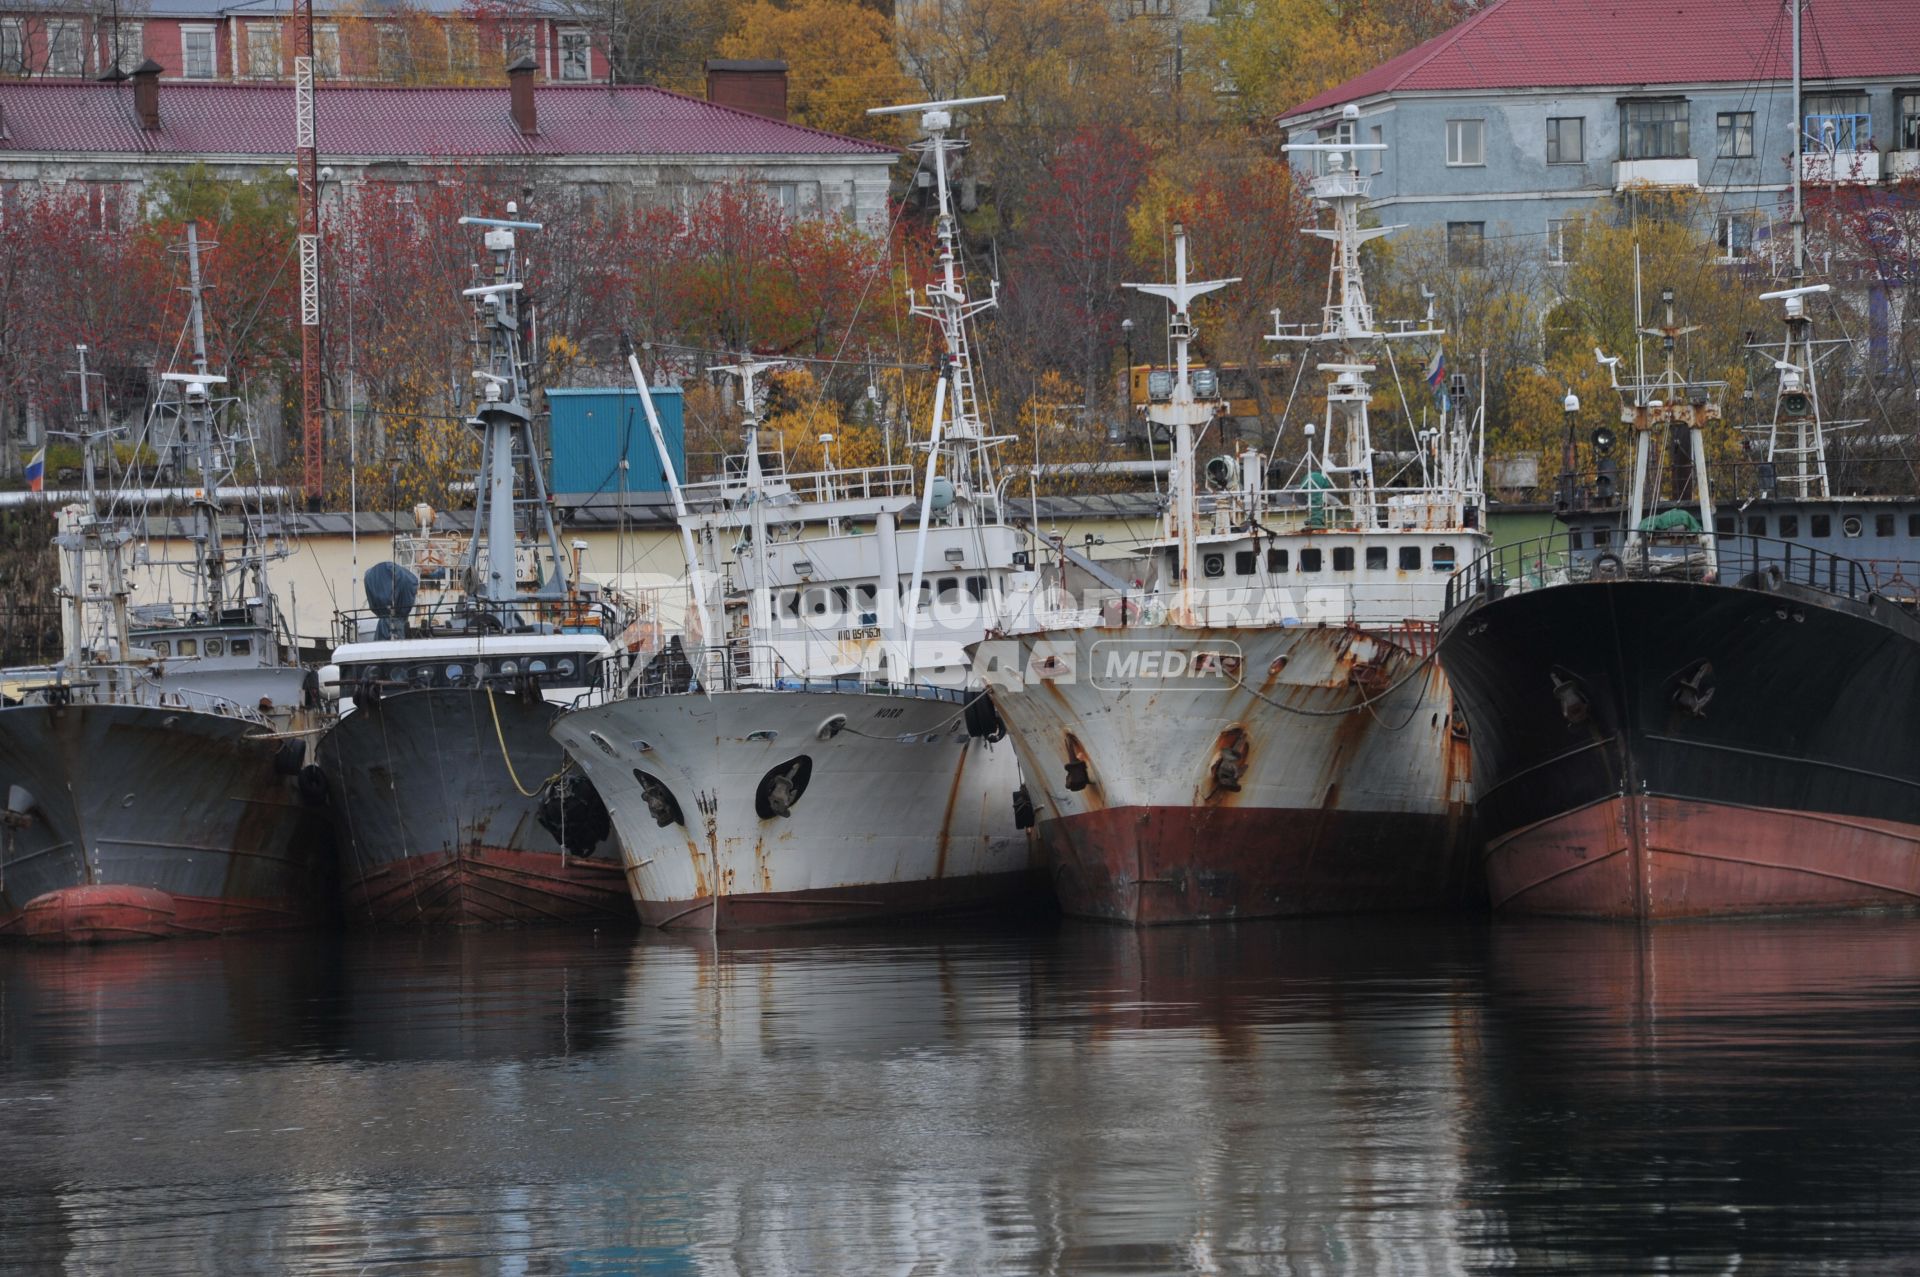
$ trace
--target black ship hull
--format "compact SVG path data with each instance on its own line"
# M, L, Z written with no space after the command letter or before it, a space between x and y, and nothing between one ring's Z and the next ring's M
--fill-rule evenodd
M342 861L343 910L348 923L361 926L450 927L549 923L634 926L634 908L614 838L602 815L598 828L569 850L540 819L547 783L564 769L566 755L548 734L555 708L537 696L463 688L407 690L355 708L323 738L319 754L335 784L332 794Z
M1920 904L1920 624L1898 604L1864 590L1841 595L1778 580L1740 583L1626 578L1554 585L1501 597L1490 591L1451 610L1443 624L1439 655L1471 732L1477 803L1492 905L1507 911L1642 919Z

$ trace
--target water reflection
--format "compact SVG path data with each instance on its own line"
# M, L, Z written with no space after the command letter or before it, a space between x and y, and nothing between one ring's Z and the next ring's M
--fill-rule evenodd
M765 937L508 935L277 940L92 952L0 950L0 1113L10 1117L8 1175L0 1180L0 1265L66 1269L716 1273L1698 1271L1877 1268L1915 1248L1912 1085L1920 1059L1920 920L1854 919L1660 928L1355 920L1142 931L1066 924L1034 931L811 934Z

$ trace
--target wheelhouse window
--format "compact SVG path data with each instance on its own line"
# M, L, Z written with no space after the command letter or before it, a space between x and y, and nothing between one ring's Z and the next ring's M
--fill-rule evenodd
M1875 536L1881 538L1893 538L1896 534L1896 520L1894 515L1884 513L1875 515Z
M1626 160L1684 158L1689 155L1689 132L1688 101L1683 98L1631 99L1619 103L1621 159Z
M1235 552L1235 571L1238 576L1253 576L1257 570L1258 552L1249 550Z
M1747 520L1747 534L1753 536L1764 537L1767 533L1767 524L1765 516L1749 516Z
M1485 165L1484 119L1456 119L1446 121L1446 164L1450 166L1481 166Z
M1793 539L1799 537L1799 520L1797 515L1784 514L1779 517L1779 536L1783 539Z
M1385 570L1388 565L1388 557L1387 546L1368 546L1366 552L1366 567L1370 570Z
M1300 571L1305 572L1318 572L1322 570L1323 564L1323 553L1321 549L1316 547L1302 549L1300 556Z
M1403 546L1399 548L1398 561L1398 568L1403 571L1418 570L1421 565L1422 555L1421 548L1417 546Z
M1267 550L1267 571L1272 574L1285 573L1289 571L1289 550L1277 548Z
M1822 514L1810 515L1809 522L1811 536L1815 538L1826 538L1831 536L1831 519L1829 515Z
M1431 557L1431 569L1435 572L1452 572L1456 565L1455 548L1451 545L1442 544L1433 546Z
M1920 514L1909 514L1907 528L1907 536L1920 539Z
M1353 571L1355 563L1355 555L1353 547L1336 547L1333 551L1333 568L1337 571Z
M1750 111L1716 113L1716 157L1721 158L1749 158L1753 156L1754 113Z
M1575 164L1584 162L1584 117L1551 117L1547 119L1546 140L1546 162L1550 164Z

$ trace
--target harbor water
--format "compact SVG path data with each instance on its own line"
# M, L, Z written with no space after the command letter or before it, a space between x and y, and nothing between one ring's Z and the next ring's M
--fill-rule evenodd
M1920 1249L1920 918L1866 917L1689 925L1339 919L1147 930L1052 922L1013 929L744 935L541 933L287 937L88 949L0 949L0 1111L7 1137L0 1191L0 1268L62 1272L817 1273L1847 1272L1898 1269Z

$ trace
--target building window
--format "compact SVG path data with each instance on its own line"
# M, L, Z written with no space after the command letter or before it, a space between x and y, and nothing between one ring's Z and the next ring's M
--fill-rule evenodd
M211 27L182 27L181 32L182 77L190 79L213 79L217 76L216 31Z
M1464 119L1446 121L1446 163L1450 166L1484 166L1484 119Z
M26 72L24 31L22 21L17 19L0 20L0 71L17 74Z
M479 69L479 32L472 24L449 24L447 30L449 63L451 69L457 72L472 72Z
M1550 219L1547 224L1548 257L1550 264L1559 265L1571 264L1576 258L1579 222L1575 219Z
M1715 240L1719 248L1719 260L1724 263L1742 261L1751 256L1752 228L1747 218L1740 215L1723 215L1716 218Z
M1803 123L1802 150L1852 152L1870 145L1872 129L1868 94L1858 92L1841 93L1806 94L1803 99Z
M334 24L316 24L314 28L313 57L315 76L339 79L341 75L340 54L340 38L338 26Z
M1920 150L1920 92L1904 92L1896 95L1896 123L1899 150Z
M144 23L122 21L106 25L103 29L102 65L129 74L144 60Z
M1546 159L1549 164L1571 164L1584 162L1584 119L1580 117L1552 117L1547 120L1546 145Z
M1446 230L1447 265L1458 267L1480 267L1484 261L1484 222L1448 222Z
M1128 9L1130 16L1144 16L1153 17L1170 15L1172 0L1129 0Z
M250 78L275 79L282 74L282 66L279 28L277 24L263 23L247 23L245 27L247 58L247 73Z
M376 65L380 77L390 79L403 77L410 68L410 51L407 31L401 26L384 24L376 27Z
M590 43L589 33L583 30L564 30L559 33L560 67L560 79L565 81L585 82L591 78Z
M1724 112L1716 114L1716 154L1718 158L1750 158L1753 154L1754 113L1750 111Z
M1368 172L1373 175L1382 174L1384 166L1384 150L1374 150L1369 153L1368 164ZM1382 125L1374 125L1369 127L1369 141L1373 146L1380 147L1384 146L1384 130Z
M1620 103L1621 159L1626 160L1669 158L1686 158L1689 154L1688 102L1685 98L1628 100Z
M522 58L533 56L535 44L533 32L525 27L507 30L503 36L504 53L506 65L510 67Z
M47 51L47 72L52 75L75 76L85 71L80 22L71 20L59 20L46 23Z

